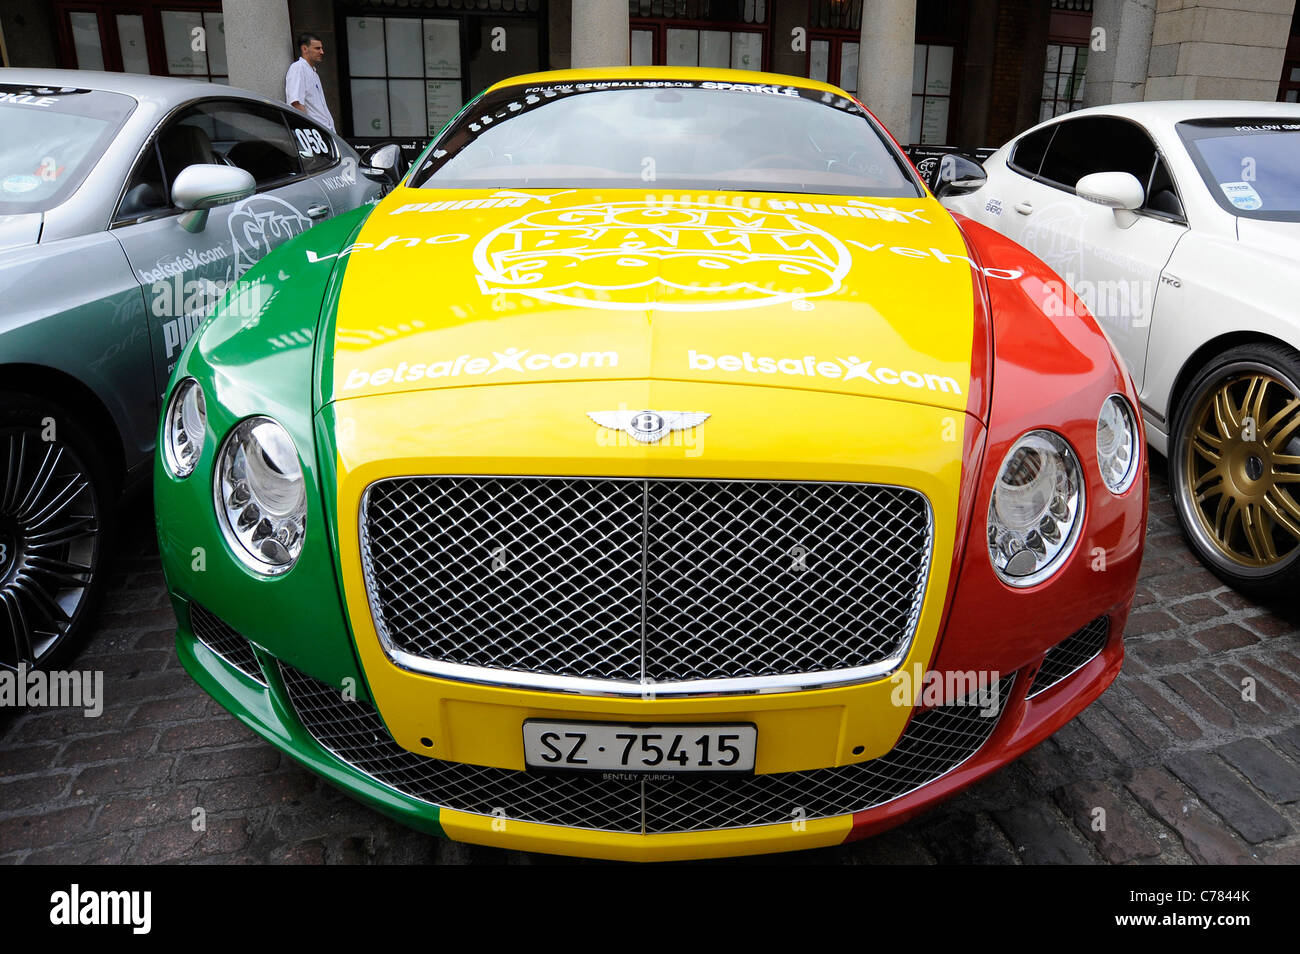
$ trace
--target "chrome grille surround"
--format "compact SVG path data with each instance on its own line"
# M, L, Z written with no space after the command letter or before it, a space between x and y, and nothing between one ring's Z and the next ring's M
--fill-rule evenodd
M1055 646L1046 653L1042 662L1027 693L1026 698L1032 698L1069 677L1102 652L1108 640L1110 627L1108 616L1100 616Z
M578 773L518 771L437 760L404 749L393 740L376 711L367 703L346 699L340 691L281 662L280 669L288 698L299 720L321 746L343 762L391 789L438 807L494 817L602 831L648 834L710 831L838 816L881 806L937 780L973 757L991 736L1012 694L1015 673L999 678L996 703L986 698L967 705L964 700L914 712L895 748L879 758L846 766L762 775L653 774L643 779L628 773ZM982 715L984 702L996 711Z
M862 483L641 478L444 476L382 478L365 489L358 517L363 572L373 621L388 657L406 669L460 680L553 691L627 696L700 695L807 689L865 681L896 670L912 644L928 580L934 533L932 508L917 489Z
M199 604L190 602L190 617L191 631L197 639L228 663L263 686L267 685L266 676L250 642L218 617Z

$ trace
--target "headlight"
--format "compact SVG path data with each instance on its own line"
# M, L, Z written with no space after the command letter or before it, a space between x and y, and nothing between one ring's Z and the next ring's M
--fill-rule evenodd
M1136 475L1139 450L1135 416L1128 403L1122 396L1116 394L1110 396L1102 405L1097 424L1097 451L1099 468L1103 482L1113 493L1120 494L1130 487Z
M240 422L227 437L219 455L214 482L215 502L220 522L233 551L250 568L263 574L279 574L290 568L300 554L305 530L306 496L303 476L295 446L284 428L269 417L253 417Z
M194 378L187 378L180 382L174 391L164 419L163 450L165 461L173 474L178 478L186 478L194 471L204 446L207 431L205 400L202 388Z
M1014 444L1002 462L991 499L987 522L988 549L995 569L1003 580L1012 586L1030 586L1050 576L1062 564L1074 546L1081 525L1084 506L1082 472L1075 453L1061 436L1044 429L1027 433Z

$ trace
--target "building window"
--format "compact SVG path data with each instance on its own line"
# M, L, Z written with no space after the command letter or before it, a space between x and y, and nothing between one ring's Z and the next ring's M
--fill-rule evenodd
M630 18L653 19L662 18L701 21L731 22L755 24L766 22L768 5L767 0L628 0Z
M352 118L352 135L360 137L421 137L436 134L459 110L463 102L460 19L348 16L345 21Z
M511 76L543 70L542 41L545 37L537 14L538 0L497 0L476 5L474 0L449 0L438 4L433 16L406 15L380 16L354 15L361 12L350 8L340 18L340 32L344 39L339 71L344 102L344 127L356 138L423 138L436 135L459 111L469 96ZM454 10L481 7L502 15L456 14Z
M1300 102L1300 4L1298 4L1294 13L1284 59L1282 74L1279 86L1278 101L1294 103Z
M761 70L766 68L766 55L768 2L762 0L629 0L630 24L630 64L639 66L654 65Z
M857 94L859 42L832 36L825 38L812 38L809 42L809 78L834 84L851 93Z
M955 47L947 45L917 44L914 49L914 68L911 115L910 144L947 144L952 100L952 83Z
M74 11L67 14L70 26L75 59L75 69L101 70L105 68L98 12Z
M1074 45L1049 42L1046 56L1040 112L1040 122L1081 108L1083 104L1084 81L1089 50L1087 45Z
M665 29L665 65L672 66L761 70L762 66L763 34L751 31L706 30L670 27Z
M103 4L89 2L56 4L59 23L61 65L71 68L176 76L209 82L228 83L224 22L219 1L190 4L184 9L170 9L150 0L146 2Z
M811 30L826 29L859 31L861 27L863 0L809 0L810 6L809 16Z
M1279 101L1293 103L1300 102L1300 61L1291 61L1284 65L1283 79L1279 91Z
M167 75L188 77L211 82L228 83L223 13L193 10L159 10ZM128 47L127 37L137 37L135 20L140 20L139 33L143 33L142 17L116 15L118 33L125 67ZM128 33L122 33L124 21L129 21ZM133 61L138 67L140 58L134 56Z
M630 66L649 66L654 65L655 57L655 31L650 29L632 29L630 37Z

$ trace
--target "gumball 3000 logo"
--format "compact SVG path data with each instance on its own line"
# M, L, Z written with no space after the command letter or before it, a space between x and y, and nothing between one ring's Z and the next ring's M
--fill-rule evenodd
M744 309L825 296L837 291L851 264L851 256L839 239L786 213L723 206L693 207L658 205L646 201L538 209L490 232L478 244L473 255L484 294L515 293L558 304L612 310L710 311Z

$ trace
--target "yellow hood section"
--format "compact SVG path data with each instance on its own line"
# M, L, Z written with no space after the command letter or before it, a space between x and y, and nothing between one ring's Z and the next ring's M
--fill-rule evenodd
M347 265L336 317L331 399L499 384L630 379L740 384L817 390L912 402L958 411L966 407L972 343L972 267L959 228L935 200L709 192L683 194L622 190L442 190L397 188L371 214L354 243L336 253Z

